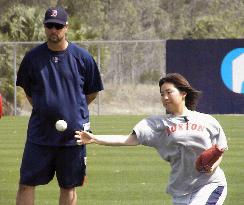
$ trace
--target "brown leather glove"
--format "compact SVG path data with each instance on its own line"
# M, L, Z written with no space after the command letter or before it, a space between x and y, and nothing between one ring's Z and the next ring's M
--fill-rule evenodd
M198 157L195 163L196 169L200 172L209 172L211 169L214 163L220 158L224 151L218 148L217 145L213 145L212 147L202 152Z

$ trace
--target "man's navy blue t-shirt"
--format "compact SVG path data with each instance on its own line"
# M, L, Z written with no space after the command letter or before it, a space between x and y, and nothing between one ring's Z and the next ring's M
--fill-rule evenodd
M33 49L26 54L21 63L17 76L17 86L21 86L24 90L26 94L32 98L32 113L29 121L27 135L27 140L36 144L56 146L62 146L75 145L76 141L74 137L74 130L83 130L85 125L89 122L89 116L88 105L86 99L86 95L103 90L103 86L98 68L96 63L90 54L85 50L70 42L66 50L59 52L55 52L48 49L47 43L42 44ZM56 121L61 119L65 120L69 126L64 132L58 132L55 128Z

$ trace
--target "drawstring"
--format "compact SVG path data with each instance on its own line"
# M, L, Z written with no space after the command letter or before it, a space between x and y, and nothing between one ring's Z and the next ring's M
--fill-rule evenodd
M186 117L188 116L185 116L183 117L186 123L190 120Z

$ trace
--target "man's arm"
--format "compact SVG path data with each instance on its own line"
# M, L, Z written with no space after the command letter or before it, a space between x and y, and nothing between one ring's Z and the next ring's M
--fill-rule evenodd
M88 95L86 95L87 104L89 105L92 101L94 101L98 94L98 92L93 92L95 93L92 93Z

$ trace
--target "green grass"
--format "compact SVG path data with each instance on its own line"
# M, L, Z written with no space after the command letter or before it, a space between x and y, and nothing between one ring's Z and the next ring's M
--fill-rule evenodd
M89 145L88 150L88 178L87 182L83 188L78 188L78 204L87 205L162 205L171 205L171 197L165 193L166 184L168 180L169 168L168 164L161 160L159 156L154 149L141 146L133 147L110 147L95 145ZM28 117L5 117L0 120L0 201L0 205L14 205L16 192L18 186L19 170L25 139L26 128L28 121ZM244 159L244 116L221 115L214 116L219 120L225 131L228 138L229 150L225 154L222 165L226 175L228 183L228 194L225 205L239 205L243 204L244 198ZM136 123L145 116L92 116L91 121L94 133L97 134L128 134ZM58 204L58 187L55 179L48 185L38 187L36 193L36 205L53 205Z

